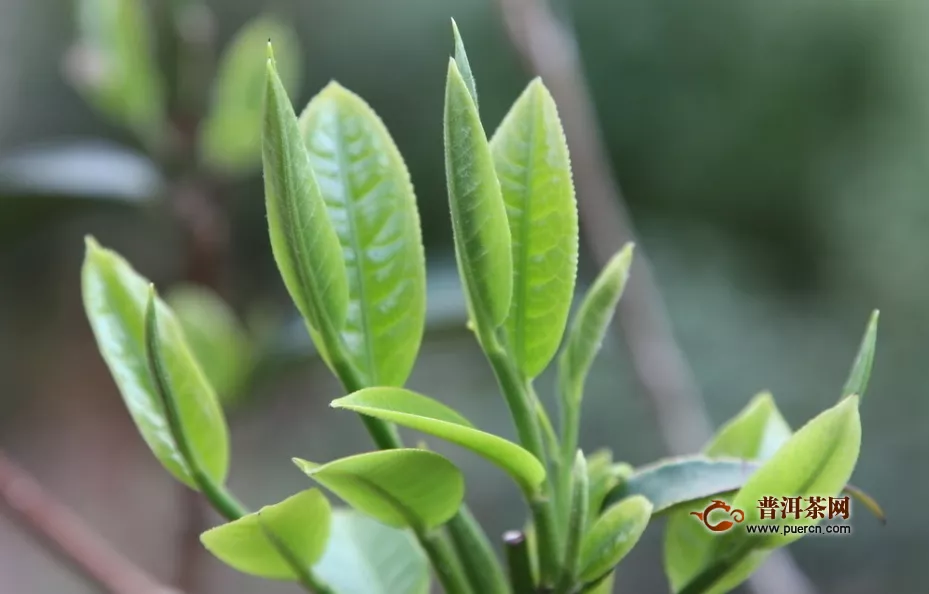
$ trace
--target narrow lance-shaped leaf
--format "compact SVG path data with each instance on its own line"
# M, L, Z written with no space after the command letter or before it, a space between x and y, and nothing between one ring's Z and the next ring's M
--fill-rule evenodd
M276 504L264 507L258 511L204 532L200 538L205 547L219 559L240 572L268 579L287 580L296 580L322 557L329 537L331 521L331 511L328 499L317 489L310 489L292 496Z
M519 446L495 435L478 430L466 419L450 408L428 397L400 388L367 388L333 401L331 406L356 412L424 432L467 448L499 466L514 478L526 493L534 493L545 477L545 468L531 453Z
M567 400L566 406L578 406L582 397L583 384L615 312L616 306L623 292L628 276L635 245L629 243L609 261L588 291L575 316L568 334L567 341L559 361L559 381L562 388L562 397Z
M348 284L339 241L328 216L325 204L309 162L293 108L277 73L269 43L269 58L267 64L266 100L263 136L263 154L266 203L272 251L285 284L298 309L313 329L323 334L326 339L340 329L346 318L348 298Z
M82 290L84 306L100 351L118 387L127 408L142 436L157 458L174 476L191 487L197 487L187 464L179 449L168 422L164 405L152 378L146 356L145 333L145 310L149 292L149 281L141 276L121 257L114 252L100 247L94 239L88 237L85 258L82 270ZM228 431L223 413L212 389L190 352L179 324L172 311L159 298L156 302L161 352L171 391L175 397L180 421L187 435L191 451L195 454L204 473L216 483L223 483L227 472L229 457Z
M399 527L411 527L415 530L429 529L444 523L455 514L463 499L464 485L461 472L446 458L428 451L413 449L392 449L347 457L322 465L295 458L294 462L302 471L355 508L390 526Z
M333 509L331 533L325 552L313 569L314 573L338 594L428 594L430 585L430 570L428 560L410 532L392 528L350 509Z
M574 292L578 254L578 218L568 149L554 100L539 78L535 79L516 101L491 140L491 149L505 204L512 242L513 278L513 295L509 313L504 327L508 345L521 371L529 378L535 377L547 367L561 343Z
M277 68L284 87L290 93L294 93L299 85L301 69L300 48L296 33L284 22L270 16L264 16L250 21L236 34L223 53L213 85L210 109L199 131L200 156L208 166L226 173L246 172L261 162L262 113L266 91L264 49L269 40L274 42Z
M584 583L594 582L602 578L614 568L636 544L648 525L652 512L652 504L644 496L634 496L623 500L610 507L597 520L586 535L581 552L579 580Z
M589 480L587 463L582 451L578 450L572 470L571 479L571 494L569 519L561 581L562 588L569 589L574 583L577 575L583 541L587 526L590 484Z
M444 129L446 172L456 257L469 308L481 336L501 325L507 316L512 296L512 260L510 231L507 223L506 212L489 145L472 97L455 61L450 59L445 99Z
M315 97L300 116L300 128L319 187L340 243L347 274L349 295L346 321L341 330L342 343L347 357L362 374L366 385L402 386L407 380L418 352L425 324L426 304L425 262L415 196L404 161L383 123L369 106L357 95L333 82Z
M856 357L842 393L842 398L856 393L862 399L868 384L875 354L879 315L879 310L873 310L864 334Z
M454 60L465 83L474 103L475 107L479 112L479 104L475 80L456 21L452 19L452 23L455 45Z

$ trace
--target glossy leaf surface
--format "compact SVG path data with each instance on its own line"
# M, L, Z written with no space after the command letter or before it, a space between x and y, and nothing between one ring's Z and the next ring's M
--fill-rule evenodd
M249 170L261 162L262 113L265 99L266 77L265 47L270 40L274 45L278 71L284 88L291 94L297 90L302 69L299 43L295 33L290 26L273 17L265 16L249 21L232 39L222 55L213 87L210 108L200 130L200 155L207 165L223 172L237 173Z
M536 457L521 447L495 435L478 430L466 419L450 408L433 399L402 388L367 388L333 401L331 406L357 412L430 434L469 449L499 466L509 474L528 492L534 491L545 478L545 469Z
M493 136L490 145L506 208L512 244L513 292L509 313L504 326L508 345L525 377L534 378L545 369L561 344L574 292L578 254L578 217L567 144L554 100L539 78L531 82L512 107Z
M644 496L634 496L616 503L604 512L593 525L586 536L581 550L579 579L584 583L596 581L612 570L635 545L648 525L653 509L651 504Z
M450 59L445 98L444 127L446 174L457 262L472 314L477 317L477 326L492 330L503 323L509 310L513 290L511 241L506 212L489 145L474 102L467 86L454 60Z
M310 489L292 496L279 503L264 507L260 510L207 531L201 535L201 541L208 550L223 562L241 572L268 579L295 580L299 578L289 559L300 560L302 568L308 568L322 557L330 533L331 515L330 503L318 489ZM287 547L283 554L279 547ZM274 539L268 537L269 532Z
M346 321L341 330L341 338L351 362L365 375L365 385L404 385L418 353L425 323L426 305L425 262L416 200L405 163L382 121L361 98L336 83L331 83L309 103L300 117L300 128L319 187L341 246L347 275L349 295Z
M578 406L582 397L584 382L595 357L599 351L603 340L627 281L634 248L633 244L627 244L623 249L611 258L588 291L579 308L568 332L567 341L559 361L559 381L567 406Z
M337 509L333 511L331 535L325 552L314 568L314 573L338 594L428 594L430 582L430 570L427 559L410 532L390 527L353 510Z
M146 357L144 318L150 283L133 269L129 263L113 251L100 247L94 239L88 238L82 273L82 290L84 306L100 351L130 413L143 438L161 463L178 479L192 487L194 483L169 428L163 404L155 388ZM180 325L171 310L159 299L156 303L162 355L179 411L179 415L192 450L206 474L218 484L224 481L229 463L229 440L225 418L212 388L191 354Z
M267 63L266 103L263 133L263 156L266 203L272 251L285 284L298 309L314 330L327 334L338 332L346 318L348 299L348 285L340 244L329 218L325 204L309 162L293 108L279 77L272 56Z
M322 465L298 459L293 460L301 470L358 510L390 526L428 529L444 523L454 515L463 500L464 484L461 472L448 459L429 451L414 449L395 449L368 453L347 457Z

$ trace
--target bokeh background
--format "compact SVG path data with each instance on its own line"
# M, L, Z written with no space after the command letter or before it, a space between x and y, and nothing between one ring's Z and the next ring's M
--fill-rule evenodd
M878 354L862 415L865 439L854 481L881 501L889 517L886 527L859 513L851 539L807 538L789 548L797 564L822 594L927 593L929 414L929 72L929 5L925 2L571 0L555 7L573 25L609 156L668 308L674 334L692 368L714 426L728 419L761 389L770 389L793 427L835 402L871 309L882 309ZM75 89L74 76L100 66L72 46L79 36L77 3L58 0L0 0L0 447L141 566L167 582L182 577L203 593L289 592L293 589L240 576L190 545L185 526L191 499L165 474L138 437L96 349L80 301L79 273L85 233L124 254L141 272L166 289L190 279L211 282L209 244L204 262L191 263L190 229L177 221L188 215L178 197L196 168L191 155L165 159ZM381 114L407 161L416 188L429 260L430 325L410 386L452 404L483 428L514 435L489 369L464 324L463 302L454 270L444 177L441 122L445 69L452 48L449 17L455 16L468 44L486 126L493 129L531 76L508 39L497 5L491 0L228 0L159 2L147 3L156 23L172 5L186 15L175 24L195 40L215 34L215 56L248 20L273 12L296 29L300 43L294 101L300 107L332 78L362 95ZM232 488L251 506L270 503L308 485L290 457L325 460L371 447L358 418L326 408L340 389L308 347L270 256L259 171L244 166L210 180L226 223L202 222L226 248L220 265L222 290L251 333L248 341L264 372L229 406L233 439ZM655 416L633 374L621 335L608 340L589 381L581 440L583 447L610 446L616 458L640 465L666 453ZM0 514L0 593L82 593L94 591ZM460 464L469 477L467 501L494 535L523 524L519 495L502 473L462 451L433 444ZM618 573L617 587L626 592L664 592L659 522ZM167 87L183 124L202 99L212 58L207 45L179 63L206 68L192 73L168 66ZM584 252L579 289L590 282L597 269ZM112 2L84 2L91 17ZM551 377L545 375L538 389L548 399Z

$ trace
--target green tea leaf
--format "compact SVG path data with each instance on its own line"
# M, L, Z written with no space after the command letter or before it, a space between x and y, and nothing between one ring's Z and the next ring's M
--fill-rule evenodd
M513 294L508 317L504 326L509 347L519 367L527 377L534 378L546 368L558 349L564 333L574 291L578 257L578 217L568 149L554 100L538 77L526 89L511 108L490 142L496 170L506 208L512 242Z
M266 64L264 49L270 39L274 44L278 71L284 87L291 95L298 89L302 67L299 42L295 33L289 25L273 17L265 16L250 21L237 33L223 53L213 87L210 108L199 132L200 157L210 167L225 173L244 173L261 162L262 113L266 90Z
M219 295L204 287L196 285L177 285L165 293L165 300L174 312L182 328L191 351L208 380L223 403L232 404L241 396L252 366L252 355L248 335L233 310Z
M331 587L337 594L429 594L430 574L428 561L410 532L389 527L379 522L352 510L336 509L333 513L331 534L324 554L314 567L314 573Z
M330 534L331 514L330 503L318 489L310 489L292 496L279 503L264 507L239 519L206 531L200 537L203 544L211 553L228 565L241 572L268 579L287 580L299 580L299 569L295 570L288 558L299 560L304 570L310 567L322 557ZM287 547L283 554L279 547Z
M629 243L608 262L586 294L568 332L567 341L559 360L558 373L562 394L567 406L579 406L582 396L584 382L595 357L599 350L625 286L632 260L634 245Z
M263 153L266 202L272 250L285 284L298 309L313 329L328 338L342 327L346 319L349 293L348 283L339 240L329 219L324 201L308 159L295 114L276 70L272 56L268 58L267 69L266 105L263 134Z
M698 455L667 459L638 469L619 484L607 497L607 505L634 495L644 495L652 504L656 514L682 504L699 500L714 495L735 491L745 484L748 479L761 465L757 462L732 458L709 458Z
M102 247L92 238L88 237L82 273L82 290L84 307L103 358L140 433L159 461L179 480L195 489L195 483L168 425L163 404L149 371L145 342L145 309L149 294L149 281L141 276L118 254ZM228 431L222 410L209 383L191 354L180 325L170 308L157 299L158 328L163 358L184 430L204 472L216 483L224 483L229 461Z
M736 508L757 513L758 502L765 497L818 496L828 497L840 494L854 470L860 448L861 428L858 408L859 398L853 395L819 415L799 430L756 472L752 475L739 491L732 504ZM802 536L802 534L753 537L757 546L776 547L783 546ZM777 522L792 525L815 525L819 520L802 517ZM755 519L750 512L747 518Z
M868 383L875 353L879 314L879 310L873 310L864 334L856 357L842 393L842 398L855 394L863 399Z
M586 535L582 548L579 578L584 583L594 582L612 570L635 545L648 525L653 509L649 500L641 496L633 496L617 503L606 510L597 520Z
M366 388L333 401L331 406L356 412L424 432L467 448L502 468L528 493L533 493L545 478L545 468L531 453L516 444L494 435L478 430L466 419L450 408L432 399L405 389L404 388Z
M475 317L478 326L491 330L501 325L507 317L513 290L511 241L506 212L489 145L471 94L454 60L450 60L445 98L444 128L446 173L457 262L471 313Z
M442 456L428 451L413 449L392 449L362 454L344 458L322 465L295 458L294 463L309 476L357 509L390 526L399 527L411 527L417 530L429 529L445 522L453 516L463 500L464 486L462 474L452 463Z
M349 359L364 376L365 385L402 386L408 378L419 349L425 324L426 302L425 262L416 199L404 161L383 123L361 98L336 83L331 83L309 103L300 117L300 128L317 181L342 248L348 280L349 295L347 319L340 333Z
M164 128L165 114L164 84L156 59L153 41L153 30L144 0L78 0L77 8L78 43L68 56L67 71L78 90L98 109L116 122L128 128L145 141L153 145L159 140Z
M791 430L778 409L770 393L761 393L752 399L743 410L720 429L703 451L708 456L730 456L761 461L769 459L790 438ZM715 540L719 537L706 529L704 524L691 515L691 511L702 511L710 505L712 496L694 503L686 508L672 511L666 524L664 544L664 557L665 571L671 585L672 591L676 592L716 560ZM707 594L724 594L746 579L768 556L768 552L756 551L751 553L741 562L727 572Z
M474 103L476 109L479 108L478 98L475 80L456 21L452 19L452 23L455 45L455 49L454 60L465 83Z

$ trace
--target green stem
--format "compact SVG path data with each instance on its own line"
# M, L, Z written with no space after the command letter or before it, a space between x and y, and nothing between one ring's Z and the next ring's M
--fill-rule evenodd
M509 576L513 594L534 594L535 590L527 541L525 534L519 531L511 531L504 534L503 538L506 554Z
M169 376L163 359L157 321L154 286L150 285L144 323L144 336L146 356L150 373L164 408L171 435L194 483L215 510L228 520L233 521L247 515L249 511L222 484L218 484L207 474L192 447L183 424L177 402L168 378ZM314 594L333 594L332 590L325 584L317 579L311 569L295 558L285 546L281 545L277 549L287 560L296 573L301 584ZM274 533L267 532L273 539Z
M453 547L461 561L473 590L480 594L509 594L504 572L485 533L466 506L462 506L458 513L450 520L447 526Z
M578 447L578 442L580 419L580 399L574 390L567 386L565 380L561 379L559 387L559 401L561 405L561 457L565 462L558 470L556 481L556 500L558 508L559 525L567 529L570 515L571 481L571 468L567 462L572 459ZM560 378L564 376L559 373Z
M571 475L571 489L570 518L561 573L556 590L556 594L569 594L574 586L580 554L580 550L588 513L589 485L587 465L582 452L578 451Z
M460 563L449 543L441 531L429 532L415 529L416 536L426 552L444 590L445 594L483 594L483 592L477 592L473 591Z
M547 467L547 457L543 443L537 415L533 405L533 400L526 381L516 371L494 333L486 334L482 333L481 342L507 403L514 421L521 444ZM536 531L536 544L538 551L540 581L542 586L552 586L559 566L559 554L560 546L553 502L550 496L551 486L549 476L537 493L526 493L531 510Z

